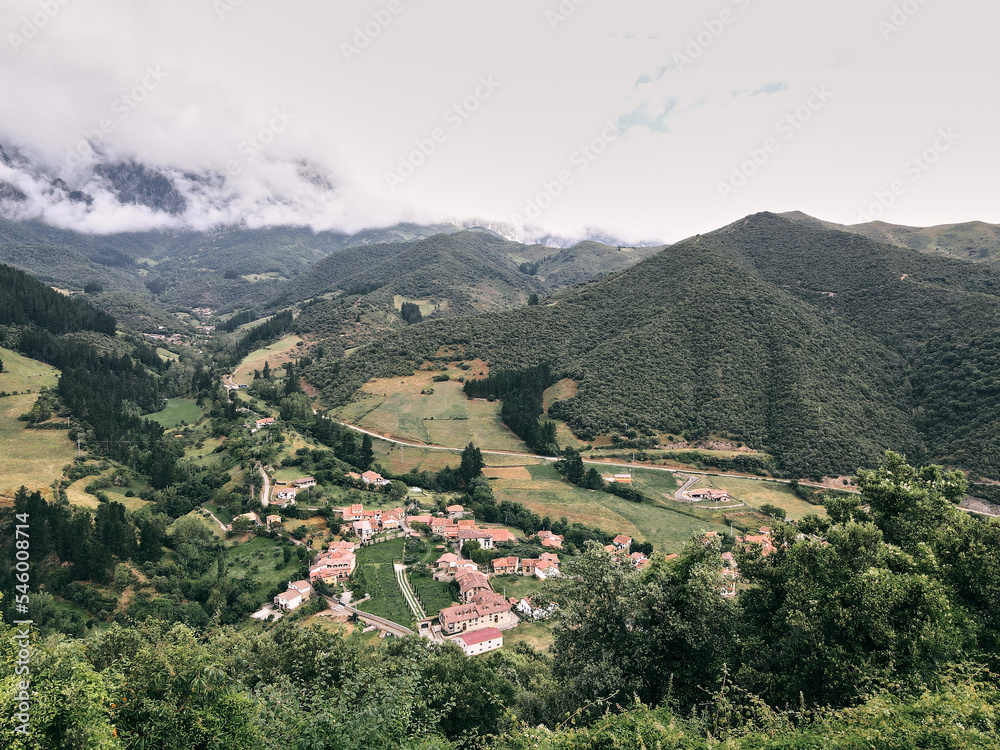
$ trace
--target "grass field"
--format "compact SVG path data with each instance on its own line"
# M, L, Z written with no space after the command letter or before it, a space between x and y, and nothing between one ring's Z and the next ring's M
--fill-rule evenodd
M216 505L212 503L204 503L203 507L217 517L223 524L230 524L232 521L232 515L229 510Z
M282 586L289 581L297 579L301 563L297 556L293 554L288 564L284 564L283 551L285 544L266 537L257 536L249 541L229 547L226 551L226 559L231 577L244 577L250 579L255 585L251 592L263 605L270 590L276 586ZM212 576L216 574L214 565L208 574Z
M547 622L523 622L515 628L504 632L504 646L509 647L519 643L525 643L540 651L547 651L554 642L554 637L551 624Z
M97 509L99 502L97 497L86 492L85 487L99 478L94 476L88 476L74 482L66 490L67 498L72 505ZM148 504L138 497L126 497L124 493L128 488L111 487L100 491L106 494L111 501L119 502L131 511L144 507Z
M672 497L679 487L678 483L674 475L666 471L644 470L638 468L633 470L633 486L648 496L655 498L665 495ZM608 474L613 473L608 470Z
M253 352L247 356L233 372L233 381L238 384L250 384L253 379L254 370L262 370L265 362L269 363L271 370L277 375L281 374L276 372L287 362L293 359L296 347L303 340L294 334L283 338L269 346Z
M62 469L76 454L76 447L62 430L29 430L16 418L30 410L37 398L34 394L0 397L0 445L3 449L0 464L0 495L11 496L22 484L32 490L45 490L62 475ZM54 388L58 381L59 371L45 364L26 358L7 349L0 348L0 357L4 364L4 372L0 373L0 391L8 392L30 390L37 392L43 387Z
M597 527L611 534L623 533L639 541L649 541L659 551L676 552L688 542L693 534L711 530L721 531L727 528L712 521L691 517L659 504L637 504L604 492L584 490L564 482L552 464L541 464L527 467L531 476L530 480L502 479L491 482L498 501L508 500L520 502L539 515L557 519L564 515L572 522L579 522L591 528ZM671 479L668 475L662 478L652 477L648 481L667 488Z
M0 347L0 358L3 362L3 372L0 372L0 391L10 392L30 390L36 393L43 387L52 389L58 384L59 371L55 368L37 361L25 357L11 350Z
M366 384L354 402L338 410L337 417L386 436L420 443L460 447L472 442L484 449L526 451L526 447L499 419L500 403L466 399L457 377L487 371L477 363L468 371L457 369L449 371L452 381L434 382L433 377L444 374L438 371L421 371L412 376L372 380ZM433 389L433 395L420 395L424 389Z
M182 425L182 423L193 424L199 421L203 415L202 410L193 399L174 398L168 400L168 405L161 411L146 415L148 419L159 424L166 429L172 429Z
M395 472L404 472L415 468L420 471L437 471L447 466L458 467L460 463L460 451L446 451L407 446L401 446L373 437L373 448L376 462ZM541 463L533 459L527 459L521 456L493 455L486 454L483 458L487 466L483 473L490 475L490 467L505 466L520 466L526 463Z
M573 380L566 378L559 381L545 391L543 395L543 408L547 411L554 401L568 399L576 395L578 390L578 384ZM567 425L560 420L553 420L556 426L556 436L558 444L564 447L568 446L578 450L587 444L575 436Z
M494 576L491 580L494 589L508 598L514 597L521 598L540 594L543 586L543 581L534 576L512 575Z
M758 509L763 504L771 504L786 510L789 519L798 520L807 515L815 514L826 518L826 512L823 507L810 504L797 497L786 484L736 478L711 476L704 478L695 484L692 488L713 488L724 489L733 497L743 502L751 508Z
M439 307L428 299L422 299L410 298L395 294L393 303L396 310L401 310L402 304L408 302L416 304L419 308L422 316L428 316L434 312Z
M398 539L362 548L357 553L358 570L362 572L365 589L371 598L359 605L358 609L409 627L412 623L412 615L395 578L393 560L402 560L404 540Z

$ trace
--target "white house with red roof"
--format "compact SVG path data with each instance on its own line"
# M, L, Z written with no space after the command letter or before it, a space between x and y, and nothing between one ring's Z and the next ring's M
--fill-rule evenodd
M613 544L617 549L621 550L625 550L630 547L632 542L632 538L622 534L620 534L613 539Z
M460 645L467 656L477 655L498 649L503 646L503 634L498 628L488 627L482 629L461 634L453 639L456 644Z
M383 487L391 484L391 481L386 479L376 472L370 470L365 472L361 475L362 481L367 485L373 485L377 487Z

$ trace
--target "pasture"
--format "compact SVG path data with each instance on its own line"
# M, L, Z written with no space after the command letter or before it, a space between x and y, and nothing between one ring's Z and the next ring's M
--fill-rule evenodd
M422 370L411 376L371 380L364 386L353 403L339 409L336 417L388 437L431 445L462 447L472 442L482 449L527 451L524 445L499 419L500 403L482 399L468 400L456 378L464 376L476 376L486 368L479 363L474 363L469 371L453 368L448 371L451 381L435 382L432 378L446 374L440 371ZM420 392L434 390L427 395Z
M47 491L51 484L62 476L62 468L76 456L76 447L68 438L65 430L43 430L25 429L25 424L16 418L29 411L37 398L37 393L42 387L53 388L58 384L59 371L50 366L24 357L8 349L0 348L0 357L4 365L4 372L0 373L0 392L8 392L31 390L31 394L0 397L0 443L4 457L0 464L0 495L11 497L22 484L30 490Z

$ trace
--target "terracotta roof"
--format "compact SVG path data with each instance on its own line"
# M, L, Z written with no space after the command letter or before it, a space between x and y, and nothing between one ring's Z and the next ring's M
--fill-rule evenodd
M462 641L467 647L488 641L503 638L503 632L496 628L488 627L468 632L456 637L456 640Z

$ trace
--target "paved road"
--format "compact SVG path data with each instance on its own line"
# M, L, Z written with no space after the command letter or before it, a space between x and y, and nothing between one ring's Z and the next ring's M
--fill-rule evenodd
M674 493L674 499L680 501L688 501L684 494L693 484L700 480L701 477L697 476L690 476L678 490ZM678 477L685 476L678 474Z
M785 484L790 484L792 480L722 472L697 471L688 469L678 469L629 463L619 463L603 460L583 459L583 463L597 466L601 466L662 471L677 475L690 475L696 482L699 477L709 476L740 479ZM461 453L464 449L405 441L385 436L339 420L335 420L341 425L354 431L394 444L411 447L457 453ZM482 455L491 455L512 456L555 463L559 458L521 452L489 450L481 450ZM820 489L831 489L852 494L861 494L855 489L842 487L834 488L818 483L799 480L799 485ZM960 507L962 511L982 516L996 518L1000 516ZM675 499L683 499L678 496L694 482L690 481L675 494Z
M215 515L206 509L205 509L209 514L214 521L218 524L220 528L223 532L227 532L228 530L227 526L222 523Z
M357 609L348 605L343 605L338 601L330 597L324 596L331 610L340 611L346 610L357 615L359 620L368 624L374 625L380 629L390 633L399 637L403 637L409 635L415 635L414 631L409 628L399 624Z
M706 476L726 477L776 483L789 484L792 480L722 472L700 471L630 463L621 463L604 460L585 459L582 463L597 466L651 470L667 472L673 474L695 475L695 479ZM341 425L352 430L393 444L430 450L435 450L456 453L461 453L464 449L401 440L376 433L346 422L335 420ZM556 463L560 458L522 452L480 449L483 455L510 456ZM823 489L833 489L825 485L800 480L800 485ZM854 494L861 494L856 490L845 488L840 490Z
M402 593L415 617L419 620L426 618L426 614L420 604L405 577L406 565L399 563L394 563L393 566L397 581Z
M267 507L270 497L270 480L268 475L261 464L258 462L257 467L263 479L263 487L261 493L261 502L262 506Z

